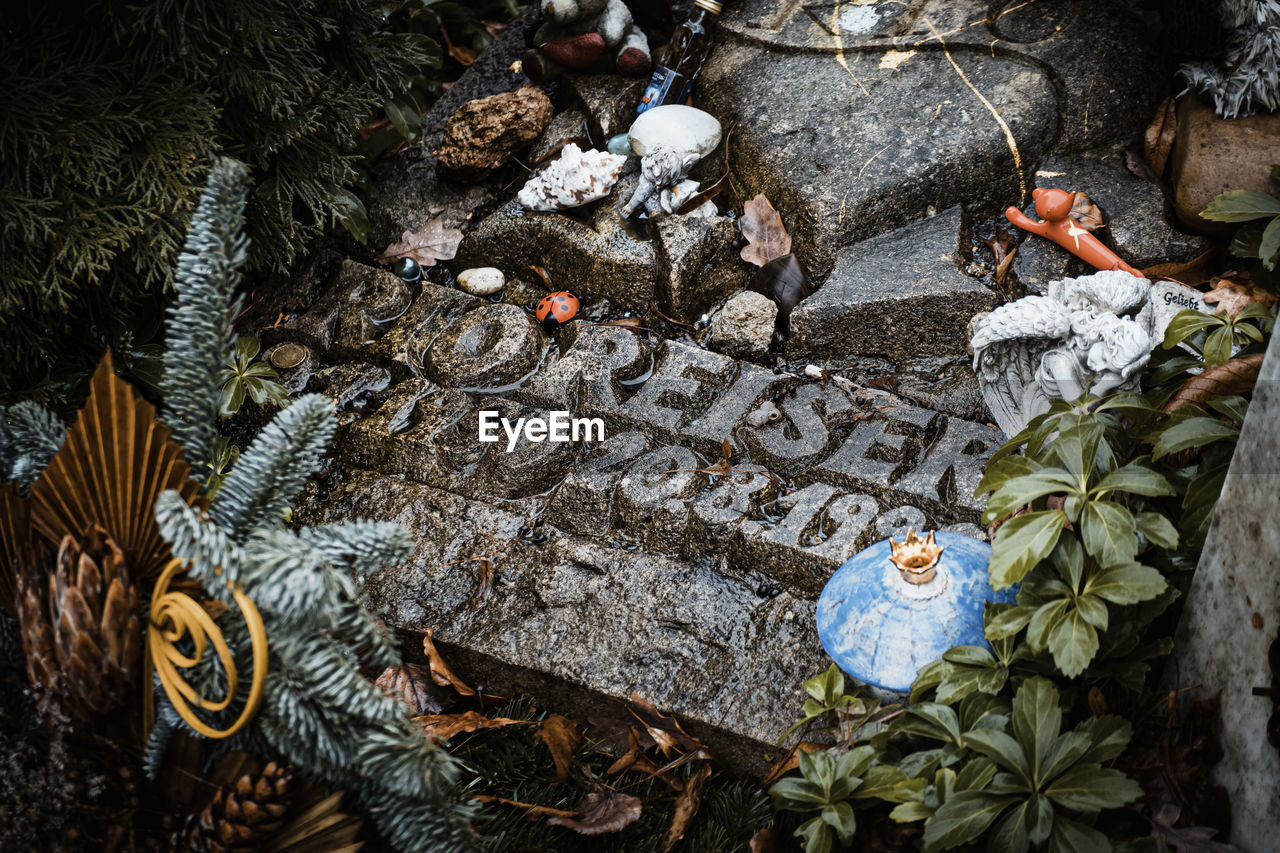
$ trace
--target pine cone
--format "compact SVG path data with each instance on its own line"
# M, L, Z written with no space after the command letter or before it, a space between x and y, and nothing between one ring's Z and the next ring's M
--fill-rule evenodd
M200 812L191 816L183 831L181 849L201 853L238 853L260 849L262 841L280 828L287 811L292 779L288 770L272 762L259 771L251 770L235 778L233 782L217 790L212 801Z
M138 589L131 583L123 552L99 525L90 525L79 541L68 535L62 541L51 573L48 558L29 550L18 573L18 607L29 674L33 683L49 687L62 696L69 713L87 720L120 707L134 696L141 669L142 644Z

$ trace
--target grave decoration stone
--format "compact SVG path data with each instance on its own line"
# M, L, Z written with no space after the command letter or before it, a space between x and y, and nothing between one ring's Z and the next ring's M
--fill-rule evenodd
M1212 770L1211 781L1226 788L1231 804L1231 842L1247 853L1270 851L1280 834L1280 739L1270 735L1280 723L1280 677L1276 642L1280 631L1280 336L1273 335L1186 601L1175 639L1175 663L1169 668L1178 688L1195 688L1190 699L1216 697L1220 700L1222 757Z

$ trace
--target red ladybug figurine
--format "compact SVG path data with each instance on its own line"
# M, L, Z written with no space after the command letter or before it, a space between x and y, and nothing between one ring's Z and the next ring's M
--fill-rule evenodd
M538 321L548 333L552 333L561 325L573 319L576 315L580 307L579 299L569 291L552 292L541 300L536 307L535 315Z

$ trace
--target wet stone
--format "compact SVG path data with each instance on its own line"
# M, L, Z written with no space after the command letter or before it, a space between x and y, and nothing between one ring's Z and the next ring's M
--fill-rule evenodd
M840 251L833 271L817 293L802 302L792 313L787 352L812 359L855 355L883 355L894 359L965 352L967 323L974 314L994 308L1003 301L1001 297L961 271L957 259L962 210L957 206L943 213Z
M761 504L777 492L778 488L775 480L767 470L757 465L734 465L728 476L716 476L710 485L702 490L691 503L688 529L682 553L687 558L726 554L732 544L740 540L739 528L748 519L759 516Z
M635 110L648 78L625 78L618 75L604 75L569 75L566 79L566 84L577 106L586 115L592 139L601 150L611 137L627 131L636 116Z
M589 456L573 468L554 493L548 505L546 520L550 523L576 534L588 537L606 537L610 530L615 489L630 465L645 453L651 444L638 430L609 436L606 441L593 448Z
M736 364L731 360L694 346L668 341L657 350L653 372L631 397L617 409L618 416L642 429L648 428L656 436L674 437L688 424L704 413L736 374Z
M391 381L391 375L386 369L366 364L348 363L323 369L311 376L307 384L308 390L323 394L333 399L338 411L361 407L374 395L387 389Z
M319 300L298 318L264 336L270 343L279 340L294 340L311 347L324 357L358 357L363 348L377 338L408 309L413 296L407 285L394 274L346 260Z
M656 218L652 227L656 235L657 281L655 297L663 313L678 320L693 321L706 309L725 297L742 289L748 281L753 268L742 262L735 247L738 231L736 223L727 217L704 218L685 215L669 215Z
M585 303L608 298L616 307L645 311L652 300L655 257L652 242L633 235L614 209L616 200L627 197L635 176L621 180L607 198L568 212L529 212L513 199L478 223L464 238L456 256L459 267L488 266L500 268L509 279L518 276L534 264L545 268L556 286L572 291Z
M919 532L927 530L927 520L924 514L919 508L909 505L905 505L885 511L875 519L875 529L877 539L893 538L899 540L904 539L910 529Z
M424 360L424 372L431 379L443 385L469 389L496 389L517 384L522 378L532 373L539 363L545 346L545 338L529 314L517 306L506 304L479 307L465 314L451 324L431 343Z
M263 360L277 370L279 382L290 395L298 395L304 391L311 377L318 368L318 360L311 349L295 343L284 343L269 348L263 354Z
M458 290L423 281L418 294L404 316L380 338L364 350L364 356L387 366L399 379L411 375L421 375L425 355L429 347L448 326L464 314L484 304L482 300Z
M541 136L533 144L529 152L528 166L532 167L551 151L553 147L564 140L578 138L585 139L587 116L580 108L570 108L555 115ZM588 146L579 142L580 147L585 150Z
M670 553L678 553L681 548L690 511L690 500L706 480L706 475L699 471L706 463L690 450L680 446L667 446L650 451L634 462L619 482L615 512L615 528L638 540L645 548Z
M855 421L867 416L855 407L848 393L833 384L823 387L815 383L798 387L794 395L785 396L778 404L782 418L764 427L744 429L743 436L753 460L784 476L792 476L805 472L834 449L842 432Z
M681 718L688 731L705 740L733 767L761 773L774 751L770 746L789 722L777 709L796 707L804 700L798 683L823 668L823 657L813 628L813 603L786 596L764 597L751 585L702 568L643 553L612 549L553 531L553 540L540 547L513 541L527 518L527 507L515 504L504 510L394 478L353 470L322 505L303 500L295 515L306 523L321 523L355 515L396 521L417 534L417 547L409 560L369 579L371 602L393 628L410 632L426 624L436 627L436 640L456 670L473 682L501 684L581 719L633 691ZM448 563L491 552L497 577L488 598L478 607L470 606L477 587L473 565Z
M780 497L769 511L785 513L780 521L745 520L740 526L741 542L730 555L731 562L756 567L797 595L816 598L832 573L850 557L870 543L879 506L875 498L861 494L846 494L827 484L813 484Z

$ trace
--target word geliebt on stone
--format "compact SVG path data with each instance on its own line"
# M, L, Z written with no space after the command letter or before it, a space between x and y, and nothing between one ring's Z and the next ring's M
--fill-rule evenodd
M561 410L547 412L549 417L545 419L536 417L516 419L514 424L495 410L481 410L478 414L478 440L483 443L491 443L500 441L499 425L507 438L506 453L513 453L522 432L528 442L534 443L545 441L556 442L605 441L604 421L599 418L571 418L570 412Z

